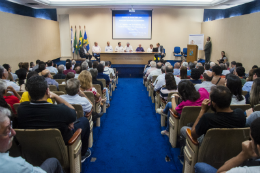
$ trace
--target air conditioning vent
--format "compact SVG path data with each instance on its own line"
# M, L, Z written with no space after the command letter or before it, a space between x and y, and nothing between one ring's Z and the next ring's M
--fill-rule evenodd
M40 4L37 3L26 3L26 5L36 6Z

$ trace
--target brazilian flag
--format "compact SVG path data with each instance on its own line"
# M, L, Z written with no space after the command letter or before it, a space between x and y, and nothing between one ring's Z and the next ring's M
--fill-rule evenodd
M86 32L85 30L84 35L83 44L86 43L87 47L86 45L87 52L89 49L89 44Z
M80 49L82 46L83 37L82 36L81 30L80 29L79 42L78 47L78 51L80 51Z
M74 44L74 50L78 56L78 49L77 40L76 29L75 31Z

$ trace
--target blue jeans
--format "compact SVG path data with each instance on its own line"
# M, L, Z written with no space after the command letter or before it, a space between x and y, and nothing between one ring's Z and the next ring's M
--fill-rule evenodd
M61 165L59 161L55 158L50 158L46 160L45 160L40 167L45 171L48 173L63 173L63 170Z
M217 171L217 169L206 163L196 163L194 169L195 167L195 173L216 173Z
M166 105L164 110L163 111L164 114L167 114L168 120L167 118L167 122L166 131L170 132L169 131L169 123L170 113L169 109L172 108L172 103L170 102L169 101Z
M81 155L84 156L88 149L88 144L90 132L90 128L89 121L86 117L80 117L82 118L78 118L79 122L75 124L74 123L74 128L73 133L75 133L77 129L81 128L82 130L81 134L82 148Z

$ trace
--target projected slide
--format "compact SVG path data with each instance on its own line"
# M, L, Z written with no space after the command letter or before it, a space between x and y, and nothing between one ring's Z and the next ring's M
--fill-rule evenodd
M151 16L146 14L135 14L129 13L131 14L115 14L113 17L113 39L151 39Z

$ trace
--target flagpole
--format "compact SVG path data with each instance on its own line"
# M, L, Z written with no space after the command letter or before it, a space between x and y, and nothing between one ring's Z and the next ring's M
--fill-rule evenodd
M72 44L71 49L71 51L73 55L72 57L74 61L74 59L73 46L73 44L74 38L71 43ZM71 25L71 31L72 33L71 34L73 35L73 27Z

